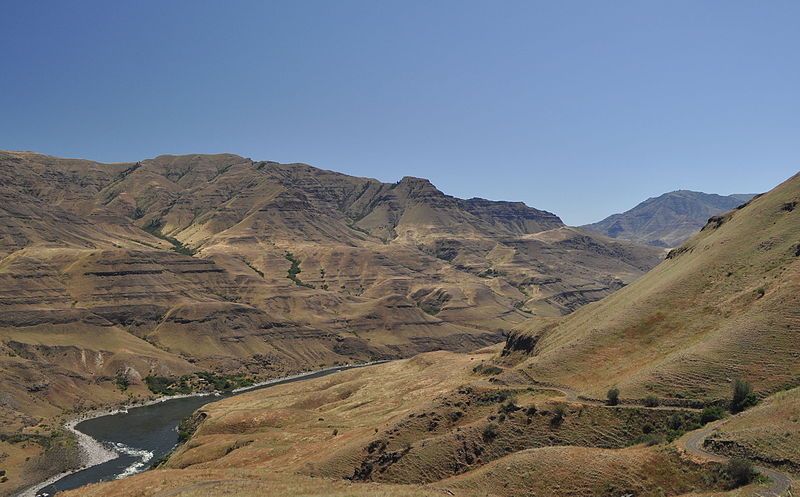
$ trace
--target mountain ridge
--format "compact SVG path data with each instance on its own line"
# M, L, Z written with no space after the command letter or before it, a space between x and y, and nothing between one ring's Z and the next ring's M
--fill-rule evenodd
M106 164L27 153L0 152L0 380L8 385L0 416L11 433L33 429L66 412L150 397L146 378L177 379L206 371L261 380L332 365L404 357L436 349L465 351L501 341L503 334L532 315L561 315L618 290L659 262L664 252L567 227L556 215L517 203L455 198L441 192L427 180L409 177L392 184L302 165L252 160L232 154L165 156L129 163ZM14 452L13 457L37 459L31 448Z
M699 230L710 217L733 209L750 200L755 194L735 194L726 196L682 189L671 191L655 197L651 197L622 213L614 214L600 221L582 227L608 236L666 248L678 246Z

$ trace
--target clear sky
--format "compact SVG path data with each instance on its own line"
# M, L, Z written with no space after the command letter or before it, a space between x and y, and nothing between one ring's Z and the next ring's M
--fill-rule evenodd
M648 197L680 188L727 194L765 191L800 169L800 2L796 1L486 1L195 1L0 1L0 148L106 161L132 161L166 153L231 152L256 159L298 162L393 182L405 175L427 177L448 194L520 201L555 212L570 224L583 224L629 208Z

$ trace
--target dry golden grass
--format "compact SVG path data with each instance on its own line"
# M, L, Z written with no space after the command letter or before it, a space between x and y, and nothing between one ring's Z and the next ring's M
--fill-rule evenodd
M643 497L657 497L674 496L698 491L721 490L724 484L708 469L685 461L671 449L635 447L621 450L575 447L548 447L517 452L488 464L474 471L438 482L432 487L450 490L457 495L512 497L523 495L544 497L549 496L593 497L633 495Z
M742 208L713 223L642 278L602 301L586 306L557 323L533 320L519 334L539 339L531 357L521 353L511 354L535 379L568 385L593 397L604 398L608 389L617 385L623 398L642 398L646 396L721 399L729 396L732 380L740 377L752 383L756 391L762 395L795 385L800 374L800 334L800 208L793 207L800 201L800 174Z
M440 352L425 354L406 360L342 372L323 378L278 386L237 396L201 408L208 416L193 437L172 456L164 470L152 471L117 482L88 487L65 495L95 496L224 495L225 490L240 495L378 495L394 496L417 495L442 495L440 491L409 487L368 484L350 484L340 479L312 478L303 475L333 452L351 450L356 459L378 429L384 429L413 410L458 387L463 380L470 378L472 366L496 353L495 349L469 355Z
M439 490L413 486L403 486L376 484L355 484L340 480L313 478L296 474L289 475L263 471L246 471L229 469L198 471L155 470L122 481L91 485L63 493L63 497L194 497L225 496L248 497L318 497L441 497L445 494Z
M113 377L125 373L136 396L148 394L140 380L148 375L173 376L211 370L266 379L338 364L404 357L431 350L467 351L503 340L501 334L529 317L523 306L557 314L612 292L621 282L631 281L658 262L659 251L591 236L565 227L556 216L516 203L460 200L442 193L425 180L409 177L394 185L302 165L255 162L232 154L164 156L138 163L108 164L52 157L33 153L0 151L0 298L0 380L5 385L0 433L13 433L71 410L124 401L128 392L119 392ZM301 272L291 281L288 252L292 252Z
M800 387L791 390L777 393L758 405L728 420L708 439L708 447L717 452L732 456L743 456L800 475Z
M192 439L170 459L168 466L181 468L197 466L278 467L297 470L311 468L338 450L358 450L369 442L374 434L436 397L455 389L469 374L472 365L482 358L490 357L491 352L469 355L436 352L418 356L412 359L338 373L321 379L296 383L241 395L225 401L208 405L202 409L208 416ZM219 459L215 457L219 452L227 450L226 445L237 441L249 443Z
M613 477L615 464L625 472L636 466L635 476L664 465L636 487L655 492L661 481L672 479L664 489L714 488L713 471L676 460L665 448L610 449L635 445L646 433L665 433L670 411L631 408L609 408L566 403L557 393L529 389L524 385L501 385L472 370L496 355L497 347L470 354L428 353L411 359L339 373L328 377L256 391L202 407L206 417L190 440L169 459L164 469L148 472L117 482L92 486L67 496L159 497L170 495L272 495L379 495L446 495L445 486L457 495L513 495L517 489L539 491L546 485L563 485L565 497L572 484L565 469L583 460L595 461L597 489L623 486L637 477ZM516 460L510 474L517 474L516 464L563 468L544 482L520 477L509 487L510 478L487 478ZM525 449L555 445L588 445L606 449L552 448L542 452ZM511 393L519 409L509 410L499 416ZM495 435L488 440L484 432L489 424L495 426ZM559 423L552 421L561 405L565 416ZM454 483L467 480L472 474L480 484ZM372 465L372 472L363 472L367 464ZM605 473L598 469L610 464Z

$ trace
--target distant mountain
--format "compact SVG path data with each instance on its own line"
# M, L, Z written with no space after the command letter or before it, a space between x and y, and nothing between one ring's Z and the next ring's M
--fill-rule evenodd
M624 213L612 215L602 221L584 226L584 228L601 233L613 238L618 238L661 247L677 247L702 228L711 217L738 207L753 198L755 194L735 194L727 196L684 190L677 190L654 198L650 198Z

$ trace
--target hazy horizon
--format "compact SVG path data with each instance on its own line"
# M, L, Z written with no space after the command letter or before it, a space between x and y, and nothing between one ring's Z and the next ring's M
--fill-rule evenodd
M800 3L678 2L663 4L638 2L557 4L509 1L498 8L483 2L381 3L345 1L293 3L232 2L223 4L184 2L109 5L101 2L70 4L19 3L5 6L9 18L16 19L0 35L4 72L0 80L0 103L5 112L0 128L0 148L110 162L133 161L165 154L228 152L261 160L308 163L316 167L393 182L404 176L424 176L449 195L516 201L557 214L570 226L594 222L668 191L683 189L722 194L765 192L799 170L800 67L790 63L800 42L796 28Z

